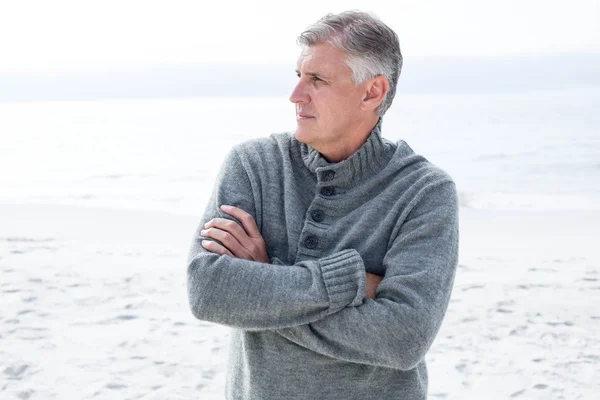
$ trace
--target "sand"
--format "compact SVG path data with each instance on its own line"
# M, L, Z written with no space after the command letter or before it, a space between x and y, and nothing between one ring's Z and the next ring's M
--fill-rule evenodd
M181 216L164 213L46 205L4 205L0 205L0 399L222 399L228 332L227 328L193 319L188 307L185 286L185 259L199 216ZM598 251L600 214L596 212L487 212L461 208L461 238L460 261L450 307L441 330L427 357L430 377L429 399L596 399L600 390L600 256Z

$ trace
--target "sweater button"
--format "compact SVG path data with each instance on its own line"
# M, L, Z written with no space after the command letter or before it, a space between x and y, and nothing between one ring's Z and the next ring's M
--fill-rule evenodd
M324 213L322 210L316 209L311 212L311 216L314 221L317 222L322 222L324 219Z
M307 236L304 241L305 246L310 249L313 249L317 247L318 243L318 241L317 237L313 236Z
M333 180L335 175L335 171L331 170L326 170L328 171L324 171L322 175L322 180L325 181L329 181Z
M321 189L321 194L325 196L331 196L335 194L335 188L332 186L326 186Z

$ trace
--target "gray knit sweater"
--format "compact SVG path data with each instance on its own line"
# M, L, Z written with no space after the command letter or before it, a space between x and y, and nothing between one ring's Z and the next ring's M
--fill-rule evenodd
M227 399L277 400L286 399L425 399L427 395L427 373L424 357L438 332L449 301L457 263L458 241L458 211L455 185L447 174L417 154L403 141L395 144L381 137L379 123L363 146L349 158L339 163L328 163L318 152L286 133L244 143L234 148L226 158L203 218L193 240L187 266L189 303L195 318L232 326L226 394ZM204 223L215 217L231 218L218 209L223 204L238 206L253 215L266 243L271 265L213 254L202 248L200 232ZM384 276L375 299L365 299L365 271Z

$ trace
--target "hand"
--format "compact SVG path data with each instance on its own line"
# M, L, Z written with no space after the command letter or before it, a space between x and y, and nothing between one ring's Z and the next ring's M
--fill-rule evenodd
M375 299L376 297L376 290L380 283L383 279L381 276L369 273L366 273L366 292L365 297L369 299Z
M202 236L217 240L222 243L222 245L214 241L206 240L202 241L202 246L207 250L213 253L259 262L270 263L266 249L266 244L263 239L253 218L250 214L236 207L225 205L220 206L220 210L234 217L242 223L242 226L235 222L224 218L215 218L204 225L204 229L200 233Z

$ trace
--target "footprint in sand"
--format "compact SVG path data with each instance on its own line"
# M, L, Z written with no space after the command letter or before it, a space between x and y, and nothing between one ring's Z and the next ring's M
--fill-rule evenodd
M207 379L209 380L213 379L216 375L216 371L212 369L207 370L203 371L202 376L202 377Z
M17 396L19 399L26 400L30 398L34 392L33 390L28 390L30 391L22 392L17 393Z
M499 313L513 313L513 311L509 309L503 308L498 308L495 310Z
M472 285L468 285L463 287L462 290L463 292L475 289L484 289L485 287L485 285L478 285L474 284Z
M525 332L528 328L526 325L522 325L518 326L512 330L511 330L509 334L510 336L519 335Z
M455 369L462 373L463 372L466 370L467 366L466 364L457 364L455 367Z
M118 390L127 388L127 385L118 383L109 383L105 385L106 388L114 390Z
M23 365L11 367L8 367L4 370L4 374L8 375L8 379L15 380L20 380L23 374L29 367L29 365L25 364Z
M595 363L599 363L600 361L600 356L592 354L588 355L584 355L582 356L585 360L586 359L590 360Z
M546 323L548 324L546 325L553 326L572 326L575 324L569 321L551 321Z
M139 318L135 315L120 315L115 318L115 319L121 321L127 321Z

